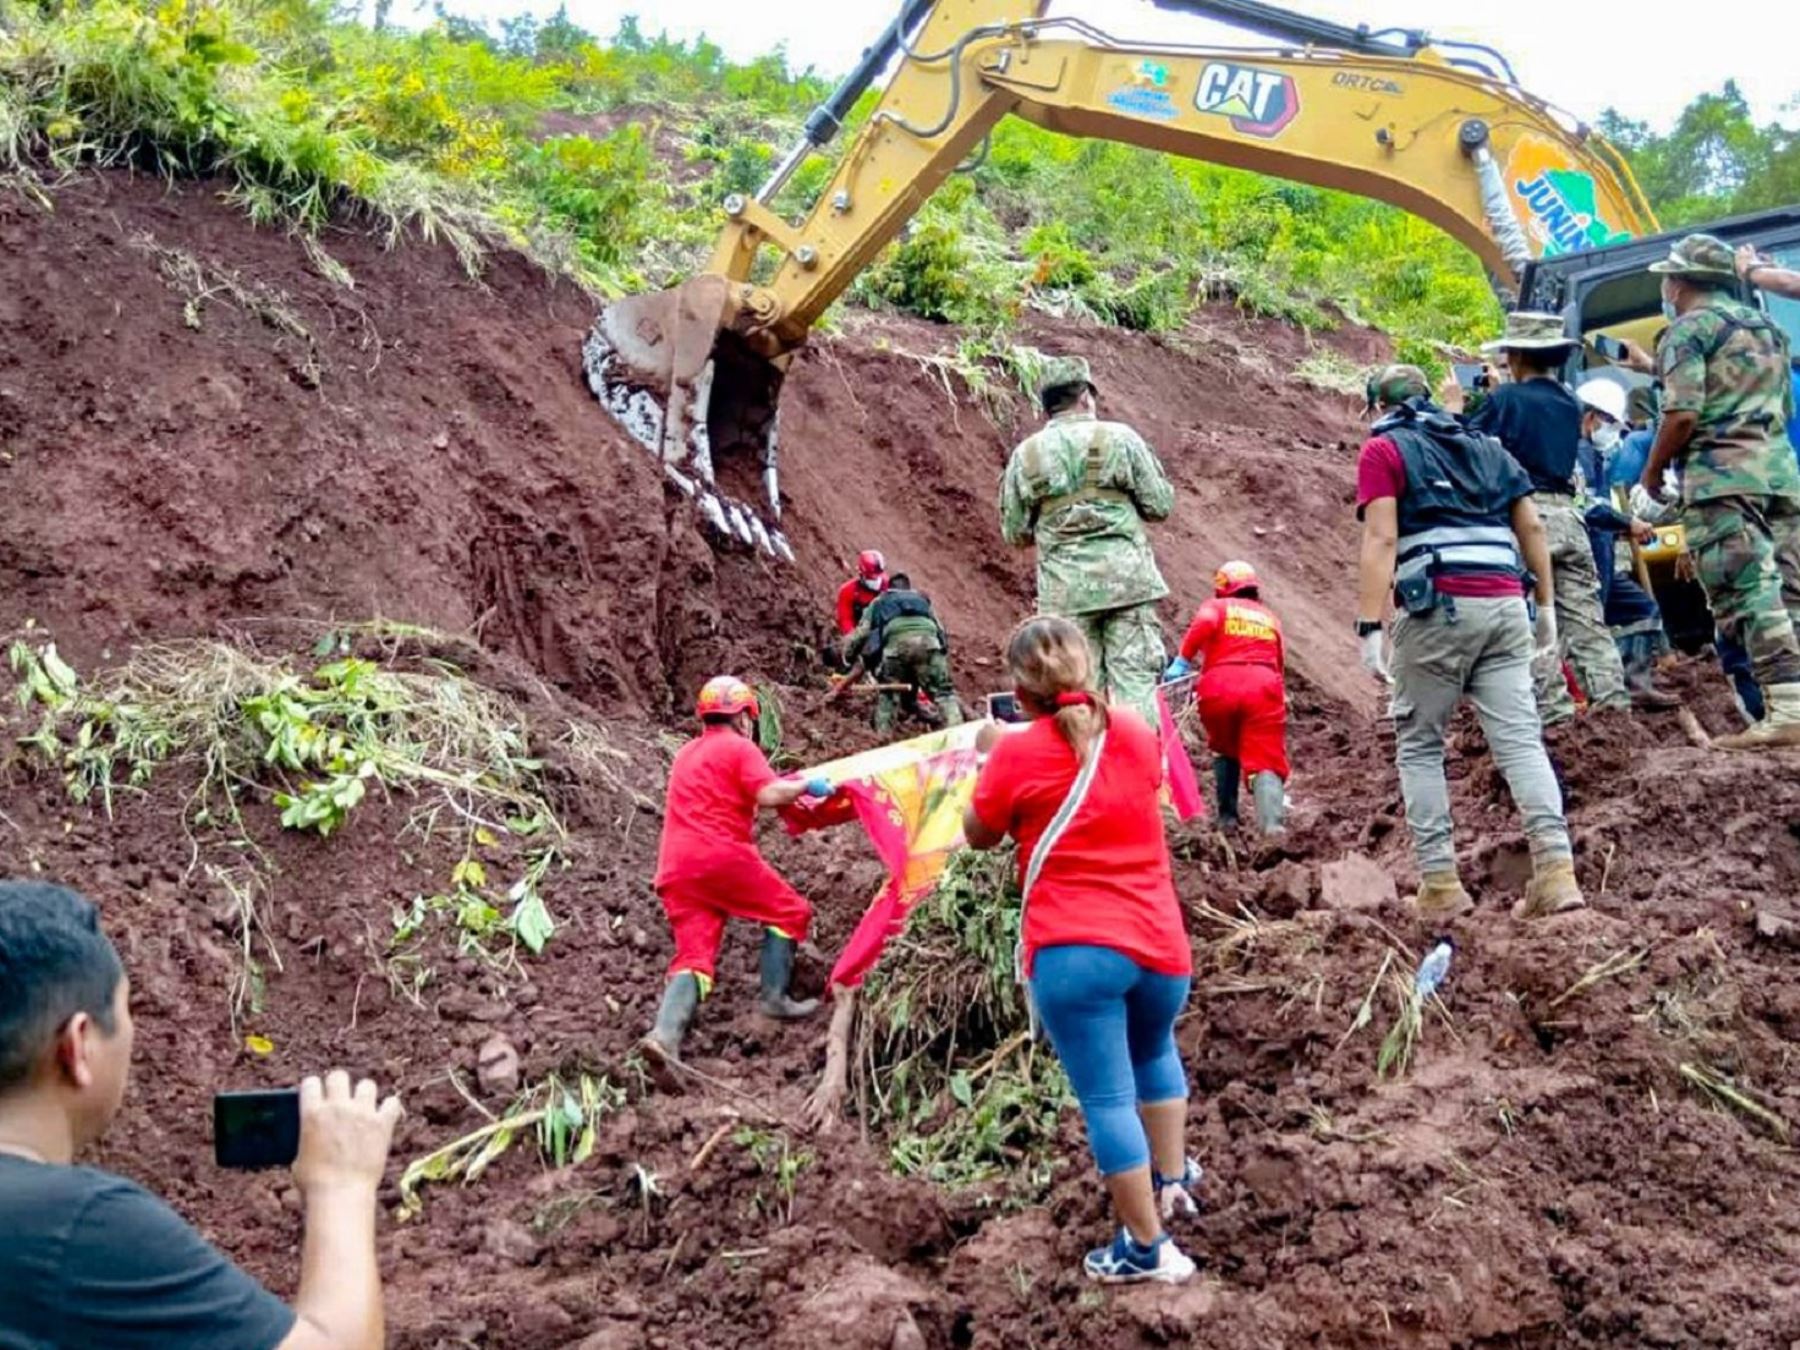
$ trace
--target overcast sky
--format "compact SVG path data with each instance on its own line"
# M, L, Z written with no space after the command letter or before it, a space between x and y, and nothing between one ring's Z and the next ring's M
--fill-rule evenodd
M1440 0L1287 0L1285 7L1343 23L1422 28L1437 35L1487 43L1507 55L1526 89L1589 120L1608 104L1665 129L1693 97L1736 77L1760 119L1800 124L1800 27L1795 0L1732 0L1713 9L1653 0L1497 0L1449 5ZM705 33L735 59L749 58L784 43L793 63L836 76L844 71L898 10L898 0L567 0L571 19L605 38L613 34L622 14L637 14L645 31L689 39ZM1257 40L1203 20L1158 10L1147 0L1056 0L1052 13L1079 15L1120 38L1245 45ZM452 12L492 20L530 10L540 16L554 11L557 0L448 0Z

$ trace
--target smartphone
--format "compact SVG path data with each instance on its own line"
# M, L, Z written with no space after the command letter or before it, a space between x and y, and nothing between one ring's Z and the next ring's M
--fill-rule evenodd
M1602 356L1615 363L1623 363L1628 360L1628 350L1626 344L1621 340L1601 333L1594 338L1593 343L1595 350Z
M215 1164L225 1169L254 1170L289 1166L296 1158L299 1144L300 1124L298 1088L223 1092L213 1098Z
M1478 363L1455 363L1453 367L1454 376L1460 386L1467 391L1483 387L1480 378L1483 372L1483 366Z
M987 711L989 718L999 722L1018 723L1028 720L1020 707L1016 695L1009 692L992 694L987 697Z

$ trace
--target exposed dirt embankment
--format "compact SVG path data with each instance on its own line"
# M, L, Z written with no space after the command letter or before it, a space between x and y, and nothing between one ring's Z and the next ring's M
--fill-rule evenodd
M1670 722L1583 722L1557 746L1591 909L1528 928L1508 917L1528 866L1517 822L1473 724L1458 730L1450 761L1465 874L1480 901L1406 1075L1379 1080L1376 1053L1396 1006L1379 973L1405 970L1433 938L1402 900L1410 878L1397 783L1351 643L1353 402L1294 380L1307 337L1215 308L1177 342L1043 323L1026 340L1092 357L1108 410L1145 432L1181 489L1175 518L1157 532L1173 632L1225 556L1251 558L1287 624L1296 667L1294 829L1282 851L1257 856L1199 829L1176 837L1177 883L1191 914L1200 976L1179 1040L1193 1080L1192 1138L1208 1172L1205 1212L1181 1237L1206 1269L1188 1289L1100 1293L1075 1273L1106 1221L1073 1114L1048 1203L1013 1213L894 1174L882 1138L808 1138L795 1123L820 1061L819 1025L771 1027L753 1016L753 945L735 932L690 1047L700 1077L682 1098L645 1093L626 1057L653 1010L670 944L649 881L669 738L701 677L727 665L782 686L791 753L815 760L868 739L848 713L822 712L812 654L835 586L857 548L880 547L939 600L968 693L996 685L998 641L1030 605L1030 560L1001 546L992 512L1000 465L1030 421L1016 397L988 410L925 362L949 337L929 324L860 318L798 360L783 404L787 523L801 566L715 553L677 518L648 457L604 420L579 379L588 302L501 258L477 284L439 247L391 250L347 229L324 240L356 285L329 280L293 239L253 229L204 190L106 176L59 191L54 213L0 196L0 630L45 625L86 675L150 641L227 631L303 663L321 624L382 617L474 639L388 638L358 649L421 671L444 659L519 700L571 831L544 893L562 926L542 955L500 972L445 942L422 985L393 978L395 917L477 845L496 875L517 875L523 843L401 833L411 802L369 800L330 841L281 832L264 800L245 805L268 861L265 1059L247 1053L233 1018L241 914L194 862L179 771L103 813L78 806L17 740L33 719L11 711L0 810L0 871L62 877L98 897L131 967L142 1029L134 1097L99 1161L147 1180L276 1288L291 1288L297 1262L296 1198L280 1177L222 1176L208 1162L207 1096L343 1062L398 1086L410 1103L395 1166L480 1126L509 1093L481 1082L482 1049L498 1034L519 1054L522 1081L598 1069L627 1091L582 1166L549 1173L518 1146L474 1186L429 1188L421 1218L382 1227L393 1343L409 1347L988 1347L1783 1346L1800 1338L1800 1173L1778 1123L1799 1121L1800 982L1788 918L1800 874L1800 780L1791 757L1750 760L1690 748ZM864 842L847 832L767 845L820 908L819 946L841 943L880 877ZM583 776L559 742L571 720L604 724L607 774ZM1730 716L1715 672L1693 665L1673 675L1717 733ZM1355 330L1318 339L1355 362L1375 359L1380 341ZM754 1142L784 1137L800 1163L785 1175ZM1709 1075L1728 1077L1770 1116L1734 1107Z

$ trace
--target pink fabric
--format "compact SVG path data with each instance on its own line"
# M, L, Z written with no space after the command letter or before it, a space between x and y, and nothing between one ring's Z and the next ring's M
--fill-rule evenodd
M1156 694L1159 728L1165 759L1165 783L1169 791L1170 801L1180 820L1185 821L1204 815L1205 807L1191 760L1177 730L1164 687L1158 687Z

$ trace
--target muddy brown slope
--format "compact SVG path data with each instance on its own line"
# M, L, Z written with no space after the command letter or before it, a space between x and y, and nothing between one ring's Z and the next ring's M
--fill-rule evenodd
M280 832L264 802L248 811L274 867L265 904L283 967L269 971L266 1060L247 1055L231 1021L235 918L180 827L189 784L170 774L107 816L80 808L13 740L27 721L12 710L0 796L0 870L67 878L98 897L131 967L142 1030L134 1094L100 1161L148 1181L275 1288L290 1290L298 1262L296 1197L280 1178L227 1176L210 1167L206 1099L221 1087L281 1083L328 1062L378 1074L408 1098L394 1169L506 1104L476 1087L477 1049L498 1032L520 1052L526 1080L589 1066L628 1090L586 1165L549 1173L518 1148L472 1188L433 1188L419 1220L382 1227L393 1343L408 1347L1253 1347L1784 1347L1800 1337L1800 1167L1774 1127L1695 1088L1696 1067L1727 1074L1781 1120L1800 1121L1800 985L1791 938L1756 914L1789 915L1800 878L1800 768L1788 757L1747 761L1690 748L1669 725L1584 723L1558 748L1590 910L1529 928L1507 916L1528 868L1515 817L1474 727L1460 728L1450 757L1465 875L1481 901L1407 1076L1378 1080L1375 1051L1394 1013L1377 972L1410 964L1432 938L1400 901L1410 874L1396 784L1349 641L1353 408L1290 378L1307 338L1217 309L1177 342L1046 324L1029 341L1091 355L1111 410L1142 428L1177 479L1182 505L1157 535L1173 631L1224 555L1251 557L1288 624L1296 664L1294 834L1281 853L1252 860L1200 830L1176 838L1177 883L1192 915L1200 978L1179 1041L1193 1081L1193 1141L1208 1170L1205 1213L1181 1235L1206 1270L1187 1290L1099 1294L1074 1271L1106 1224L1073 1115L1048 1203L1013 1213L892 1175L882 1138L809 1139L792 1123L819 1064L818 1027L771 1028L754 1018L751 941L735 933L691 1048L701 1079L681 1098L644 1093L626 1057L654 1006L669 944L648 880L669 736L700 677L727 664L781 685L793 752L817 760L868 738L850 715L814 711L822 683L810 660L832 589L858 547L883 547L940 601L966 690L993 686L998 639L1029 606L1030 561L1000 546L991 506L1005 452L1031 423L1017 400L989 412L916 358L949 348L945 329L864 317L796 362L784 407L787 519L801 567L715 553L677 518L647 457L604 422L578 378L588 303L505 258L472 283L444 249L382 247L347 228L324 241L357 284L329 282L292 239L256 231L199 188L102 177L60 191L54 213L0 196L0 628L46 625L86 673L147 641L222 631L303 660L317 621L384 617L470 635L368 651L413 666L446 659L518 699L547 750L573 835L546 897L563 926L544 953L504 979L446 946L417 1003L386 978L392 911L441 886L463 843L396 839L408 803L369 803L329 842ZM841 943L880 876L866 845L847 833L767 844L819 907L819 945ZM610 783L581 778L552 744L569 718L599 719L620 754ZM810 1157L786 1196L737 1131L781 1132ZM1675 674L1715 733L1730 725L1717 677L1696 666ZM1320 339L1366 361L1380 343L1354 330Z

